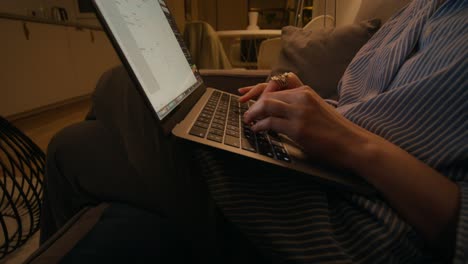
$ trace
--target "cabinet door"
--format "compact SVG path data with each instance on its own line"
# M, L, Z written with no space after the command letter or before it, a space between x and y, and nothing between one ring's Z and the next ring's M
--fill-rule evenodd
M247 14L248 4L248 0L242 0L228 1L224 0L191 0L191 10L192 20L201 20L209 23L216 30L233 30L246 29L248 22Z
M115 66L121 64L113 48L104 32L87 29L79 29L72 27L68 27L67 30L68 37L70 44L70 53L77 93L84 94L88 94L93 91L101 75L107 70Z
M226 1L222 0L217 0L217 30L232 30L245 29L248 24L248 20L247 13L248 5L247 0Z
M29 44L23 31L23 26L20 22L12 20L0 19L0 45L0 115L7 116L15 112L16 104L17 104L20 82L28 82L24 77L22 63L25 59L24 50L27 50L27 44Z
M0 20L0 30L2 37L0 44L0 56L1 60L0 69L1 90L0 101L0 114L7 116L23 112L67 99L73 94L74 86L70 60L66 28L62 26L6 20Z

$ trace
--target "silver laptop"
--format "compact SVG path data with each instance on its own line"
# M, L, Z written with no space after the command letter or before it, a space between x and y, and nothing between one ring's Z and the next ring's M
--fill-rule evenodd
M171 133L177 137L254 159L263 164L269 164L298 172L298 174L334 187L342 187L364 194L371 194L375 190L361 179L348 173L327 168L308 159L297 145L285 136L273 132L253 133L248 126L242 122L243 114L253 102L239 104L237 96L214 89L205 87L196 67L192 62L188 51L164 0L94 0L97 14L122 61L148 104L154 111L154 117L167 134Z

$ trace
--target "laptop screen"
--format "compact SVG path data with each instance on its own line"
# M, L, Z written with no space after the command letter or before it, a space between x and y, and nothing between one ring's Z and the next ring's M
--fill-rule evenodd
M201 80L194 73L197 67L191 63L188 52L182 44L182 38L179 33L166 5L163 0L94 0L114 38L120 47L126 59L156 112L160 120L164 118L201 84Z

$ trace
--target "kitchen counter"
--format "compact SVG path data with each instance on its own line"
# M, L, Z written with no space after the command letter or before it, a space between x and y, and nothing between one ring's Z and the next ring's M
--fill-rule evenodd
M0 19L5 19L18 20L28 22L30 22L48 24L62 26L73 27L85 29L96 30L103 31L102 27L98 26L95 26L82 23L66 21L62 22L63 21L57 21L50 19L42 18L27 16L19 15L15 14L3 13L0 12Z

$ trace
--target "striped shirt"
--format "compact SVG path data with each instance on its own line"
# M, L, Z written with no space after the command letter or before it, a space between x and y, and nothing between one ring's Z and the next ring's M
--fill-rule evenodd
M338 87L340 97L337 110L354 123L392 142L435 169L459 185L461 197L453 263L468 263L468 81L467 76L468 0L448 0L438 8L438 0L414 0L385 24L359 52L348 67ZM227 217L233 222L274 262L321 263L431 263L438 262L431 255L421 237L382 199L364 197L356 194L328 191L315 184L303 182L295 178L273 174L261 175L243 170L223 162L221 158L213 158L216 162L209 163L208 182L213 196Z

